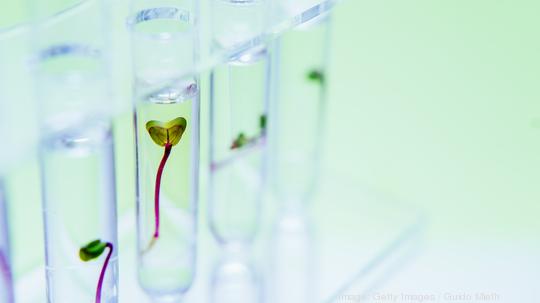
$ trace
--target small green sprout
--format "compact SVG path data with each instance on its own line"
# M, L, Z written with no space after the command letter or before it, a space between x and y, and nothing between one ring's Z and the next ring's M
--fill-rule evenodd
M267 117L264 113L263 115L261 115L259 120L260 124L261 133L265 133L267 125Z
M155 226L155 231L146 251L151 249L159 237L160 219L160 192L161 180L164 168L173 146L179 143L187 127L187 120L181 116L168 122L162 122L153 120L146 123L146 128L152 140L158 145L164 147L165 150L157 171L156 178L154 198Z
M323 71L317 69L313 69L308 73L307 77L309 80L319 82L320 84L324 84L325 80L325 76Z
M233 141L230 147L231 150L238 149L239 149L249 144L252 144L256 142L265 135L266 131L267 123L267 116L264 114L260 116L259 121L260 132L258 135L251 137L246 136L243 132L239 133L235 139Z
M98 258L102 255L106 248L109 248L109 252L102 267L97 286L96 292L95 303L101 303L101 298L102 288L105 275L109 262L113 252L113 244L109 242L103 242L100 240L95 240L82 247L79 251L79 256L82 261L86 262L91 261Z
M249 143L249 141L247 137L244 133L240 133L235 139L232 144L231 147L231 149L237 149L242 147Z

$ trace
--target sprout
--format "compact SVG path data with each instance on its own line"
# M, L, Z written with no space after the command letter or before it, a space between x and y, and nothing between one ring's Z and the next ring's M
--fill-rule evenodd
M307 77L309 80L319 82L320 84L324 84L325 80L325 76L323 71L317 69L313 69L308 73Z
M244 133L240 133L236 138L231 145L231 149L237 149L242 147L249 143L249 141L247 137Z
M261 131L261 133L265 133L266 132L267 122L267 117L264 113L263 115L261 115L259 119L259 123Z
M153 246L159 237L160 219L160 192L161 180L164 168L173 146L179 143L187 126L187 120L181 116L175 119L165 123L155 120L147 122L146 128L152 140L158 145L164 147L164 153L157 170L154 196L155 228L153 236L146 251L153 247Z
M252 137L250 137L246 136L244 132L239 133L237 136L233 141L230 147L231 150L238 149L250 144L254 144L266 134L267 120L267 116L264 114L259 117L259 122L260 132L259 134Z
M109 242L103 242L100 240L95 240L82 247L79 251L79 256L82 261L86 262L91 261L98 258L102 255L106 248L109 248L109 252L102 267L97 286L96 292L95 303L100 303L101 299L102 287L107 267L113 252L113 244Z

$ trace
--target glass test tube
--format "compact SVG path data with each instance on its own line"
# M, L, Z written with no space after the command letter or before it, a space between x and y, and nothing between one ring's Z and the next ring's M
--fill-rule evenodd
M284 214L276 223L273 230L271 245L270 274L270 289L269 294L271 302L290 303L302 303L317 302L319 298L317 284L317 248L313 231L313 225L309 219L293 214Z
M209 295L209 303L254 303L265 302L262 298L262 282L255 265L249 256L235 251L225 251L220 257L212 271L210 282Z
M15 169L35 152L38 139L37 114L34 98L30 89L31 84L29 80L32 75L30 70L27 66L29 55L29 40L30 28L25 24L24 24L0 31L0 136L2 140L2 149L0 153L0 175L4 175L9 171ZM12 129L16 127L16 132Z
M250 61L231 61L225 65L216 68L211 75L211 150L209 219L211 228L216 238L222 244L249 244L254 238L259 220L264 178L266 147L267 91L268 69L268 56L266 48L262 47L243 54Z
M105 23L101 1L86 1L63 13L63 18L43 19L41 13L47 11L46 1L35 1L38 22L34 30L36 54L34 66L36 89L42 133L39 149L40 158L45 238L47 293L48 303L75 302L117 303L118 299L118 286L117 231L114 154L110 112L112 101L109 85L104 34Z
M199 147L199 78L195 76L180 77L193 68L197 56L196 1L134 1L135 12L131 20L135 94L135 111L137 178L138 276L142 289L156 302L179 302L193 282L196 266L196 253Z
M269 78L269 56L266 46L261 45L236 55L227 63L215 68L211 74L210 161L210 198L208 211L210 226L215 238L223 245L243 245L252 243L258 228L265 172L266 144L266 130ZM265 1L232 1L214 0L214 48L226 48L261 33L264 17Z
M34 153L38 137L37 125L35 116L36 107L29 88L30 84L31 72L26 66L29 55L29 37L30 29L26 23L6 29L0 29L0 138L2 138L2 147L0 151L0 303L13 303L15 299L15 285L14 264L16 255L12 249L9 235L10 227L8 223L13 223L8 216L7 189L3 185L2 179L19 168L22 163ZM32 235L34 231L26 230L24 236ZM29 230L33 224L28 224Z
M321 135L323 131L323 122L326 85L326 71L327 55L329 47L329 17L322 15L284 35L274 43L275 57L273 67L273 102L271 102L269 135L271 162L271 179L272 187L286 212L302 212L305 206L314 190L318 171L317 167L321 148Z
M7 208L2 180L0 180L0 303L14 303L13 280L12 268L11 265L10 260L9 238Z

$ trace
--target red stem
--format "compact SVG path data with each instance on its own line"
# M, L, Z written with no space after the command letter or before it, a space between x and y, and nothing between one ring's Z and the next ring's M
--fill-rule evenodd
M160 205L159 201L160 197L160 193L161 179L166 162L170 154L172 148L172 144L168 143L165 146L164 154L159 165L156 178L155 191L155 231L153 236L156 240L159 236L160 218Z
M7 257L0 251L0 271L2 274L7 284L8 298L8 302L10 303L14 302L13 285L11 270L9 265L7 261Z
M105 244L107 245L105 246L109 248L109 252L105 260L104 264L102 268L98 282L96 293L96 298L95 303L100 303L101 301L101 297L102 287L107 267L113 252L113 245L109 242Z

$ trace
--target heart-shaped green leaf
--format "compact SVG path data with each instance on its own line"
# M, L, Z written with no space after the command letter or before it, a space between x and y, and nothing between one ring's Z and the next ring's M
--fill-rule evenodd
M103 242L100 240L95 240L82 247L79 251L79 256L81 260L86 262L97 258L103 253L107 245L107 243Z
M152 139L157 145L164 146L168 144L173 146L177 144L180 140L187 126L187 121L184 117L179 117L175 119L165 123L159 121L153 120L146 123L146 128Z

